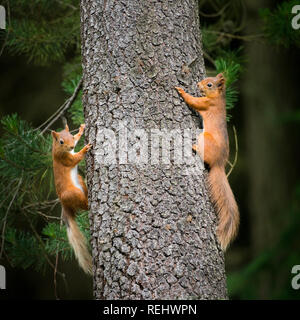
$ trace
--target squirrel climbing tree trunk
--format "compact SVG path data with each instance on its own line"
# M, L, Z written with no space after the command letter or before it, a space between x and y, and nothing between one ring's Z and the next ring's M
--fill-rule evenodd
M182 137L185 130L196 131L200 124L199 117L181 101L173 86L180 85L195 94L196 84L205 74L202 53L197 1L121 0L117 1L95 0L81 0L81 24L83 71L84 80L83 100L86 128L86 140L94 146L87 158L87 181L89 194L91 241L94 264L94 296L98 299L227 299L227 294L223 254L217 242L216 231L217 218L209 199L206 183L207 172L202 170L195 174L185 174L185 163L177 164L176 144L171 142L170 163L153 160L152 133L160 132L162 139L175 131ZM163 145L159 149L164 154Z

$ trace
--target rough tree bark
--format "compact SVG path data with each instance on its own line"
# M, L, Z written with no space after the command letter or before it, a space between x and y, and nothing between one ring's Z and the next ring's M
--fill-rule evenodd
M120 121L127 121L128 127L141 128L148 132L152 129L196 129L199 125L199 120L178 97L173 87L178 84L193 93L197 83L205 74L201 45L197 1L121 0L116 1L96 0L81 0L81 8L83 73L84 78L83 101L86 125L86 139L93 144L93 151L87 156L87 179L89 191L90 217L94 266L94 294L97 299L225 299L227 295L223 256L216 239L215 231L217 219L209 199L205 183L206 171L200 173L200 179L194 179L184 174L183 166L176 165L173 157L170 165L145 163L141 164L120 164L119 157L115 163L104 164L96 158L110 150L102 135L105 128L115 131L121 139L124 132L119 129ZM128 158L138 156L141 151L134 149L139 139L128 132Z

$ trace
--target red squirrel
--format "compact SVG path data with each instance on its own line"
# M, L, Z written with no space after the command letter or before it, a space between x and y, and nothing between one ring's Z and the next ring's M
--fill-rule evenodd
M64 130L60 132L52 131L53 143L52 152L54 176L56 191L61 203L63 211L63 216L67 229L68 238L79 264L87 274L92 274L92 259L87 247L86 239L80 230L76 222L75 218L77 210L88 210L87 188L83 179L78 173L78 164L84 157L87 152L91 147L91 144L86 145L78 152L74 154L74 149L76 145L83 133L85 126L86 125L82 124L77 134L73 136L69 131L68 125L66 125Z
M204 127L204 131L200 135L198 139L197 145L193 145L193 150L199 153L204 162L209 165L208 184L211 199L217 212L219 221L217 229L217 236L223 251L225 251L229 244L235 237L237 233L239 224L239 212L238 207L226 176L225 169L229 154L229 143L227 130L226 115L225 78L221 73L214 77L210 77L206 78L197 84L204 97L194 97L185 92L182 88L176 87L175 88L187 104L198 112L202 116Z

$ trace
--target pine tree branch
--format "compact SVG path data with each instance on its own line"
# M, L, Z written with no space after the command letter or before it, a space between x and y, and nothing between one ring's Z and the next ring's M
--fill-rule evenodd
M40 134L42 135L43 134L50 128L52 124L60 118L68 108L72 105L76 98L82 86L83 82L83 78L81 78L74 91L72 96L67 100L61 109L58 113L48 124L41 132Z
M27 214L26 214L24 210L23 213L27 220L32 231L35 236L35 237L40 244L42 249L43 249L43 253L46 260L52 269L54 270L55 268L54 264L51 261L46 252L44 243L43 241L37 232ZM62 277L67 287L66 281L66 277L65 274L59 271L56 271L56 273Z
M18 165L12 161L3 156L0 156L0 159L4 161L14 167L20 170L28 172L32 172L33 170L25 168L22 167Z
M215 66L215 61L214 60L207 52L203 51L203 54L206 59L214 66Z
M231 4L229 0L229 2L221 8L218 12L210 14L205 13L199 10L199 14L204 17L210 18L214 18L219 16L222 15L226 8Z
M62 1L58 0L55 1L60 4L68 7L74 10L78 10L79 9L71 4L67 3L66 3Z
M242 40L247 41L252 41L257 38L260 38L264 36L263 34L247 35L245 36L237 35L229 33L222 32L220 31L210 30L206 30L207 33L217 34L224 37L228 37L229 38Z
M27 146L32 152L37 153L44 155L48 155L48 153L42 152L41 151L34 148L24 139L18 134L13 133L13 135Z
M59 300L57 293L57 272L59 256L59 252L58 248L59 246L57 242L56 253L55 267L54 272L54 291L56 299L57 300ZM60 225L60 231L62 226L63 220L63 209L61 210Z
M237 162L238 154L238 144L237 133L235 127L236 126L233 126L234 136L235 141L235 145L236 149L235 156L234 160L232 164L228 161L228 163L229 163L231 167L229 171L226 176L227 176L227 179L231 173Z
M11 181L10 182L2 191L2 193L6 195L0 204L0 207L2 207L5 202L10 196L13 192L14 191L9 189L11 188L9 187L14 183L15 183L16 180L19 180L17 179L15 179ZM10 191L9 191L6 193L7 190L10 190ZM3 217L2 222L4 219Z
M45 214L40 211L38 211L38 210L33 213L32 211L24 209L25 211L29 213L36 214L36 213L40 215L48 220L51 219L56 220L60 220L60 218L55 216L50 216Z
M4 217L2 230L1 243L0 260L2 257L4 249L5 235L7 220L8 214L13 203L14 202L17 195L19 191L19 189L23 180L23 173L22 171L22 175L20 179L15 192L12 198L6 211L5 217Z
M45 125L52 119L64 108L68 101L67 99L58 109L57 111L52 114L49 118L38 127L34 130L38 130L40 129Z
M52 207L54 204L54 206L59 203L59 199L57 198L58 199L48 201L40 202L31 203L27 205L22 208L23 210L27 210L28 208L37 207L45 208ZM60 218L56 217L54 218L58 218L58 219Z

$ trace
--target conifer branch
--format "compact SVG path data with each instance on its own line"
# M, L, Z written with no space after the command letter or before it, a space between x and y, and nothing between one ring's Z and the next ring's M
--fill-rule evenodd
M231 167L229 171L226 176L228 177L226 178L228 178L235 166L237 162L238 156L238 142L237 133L234 125L233 127L235 143L235 147L236 147L234 160L232 164L228 161L229 162Z
M59 245L57 242L56 253L55 265L54 274L54 290L55 296L58 301L59 297L58 299L57 289L57 272L59 256L59 251L58 249ZM63 221L63 209L61 210L60 225L60 229L61 229Z
M227 37L229 38L242 40L247 41L252 41L256 39L258 39L264 36L264 34L260 34L246 35L245 36L233 34L231 33L224 32L212 30L206 30L207 33L216 34L220 36L221 37Z
M199 10L199 14L204 17L210 18L214 18L219 16L223 14L227 7L231 4L230 1L225 5L217 12L210 14L203 12Z
M19 189L22 183L23 179L23 173L22 171L22 175L20 179L15 192L7 208L6 213L3 220L2 234L1 237L1 244L0 259L2 258L3 252L4 251L5 233L6 227L8 214L13 203L14 202L17 195L19 191Z
M32 172L33 170L25 168L22 167L18 165L9 159L5 158L7 157L1 156L0 155L0 159L4 161L15 168L23 171Z
M33 233L35 237L40 244L41 247L43 251L44 256L46 260L52 269L54 270L55 268L54 264L51 261L47 254L45 249L45 245L43 241L34 227L32 223L27 214L23 211L23 213L26 218ZM66 281L66 277L65 274L57 270L56 273L62 277L64 281Z
M77 97L78 94L82 86L83 80L83 78L81 78L74 91L72 96L66 101L60 109L60 110L56 115L41 132L40 134L42 135L43 134L50 128L52 124L60 118L64 113L73 103Z

